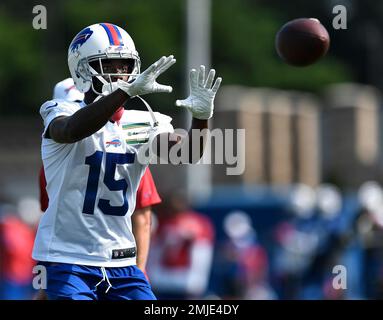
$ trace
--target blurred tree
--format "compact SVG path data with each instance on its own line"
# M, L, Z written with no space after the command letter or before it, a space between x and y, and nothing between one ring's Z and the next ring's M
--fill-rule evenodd
M0 6L0 57L2 64L0 71L0 96L2 100L0 107L0 114L22 113L38 116L38 109L42 102L51 97L53 84L70 75L67 66L67 48L74 35L84 27L93 23L109 21L126 28L133 38L141 57L143 70L162 55L175 54L178 63L160 78L161 82L173 84L174 92L169 95L151 95L147 97L154 109L173 113L175 99L185 96L184 78L185 80L186 1L172 0L163 1L151 0L138 1L132 0L117 0L112 2L104 0L58 0L54 2L45 0L22 1L2 0ZM274 37L280 26L290 19L301 16L317 16L329 29L333 16L329 0L307 4L304 0L285 1L279 0L266 1L262 0L212 0L212 64L224 78L224 84L239 84L251 86L266 86L310 90L316 91L326 84L354 79L354 67L361 81L366 79L362 74L363 63L355 61L347 47L355 48L364 41L363 37L351 39L346 44L340 37L348 34L342 30L334 34L331 49L327 57L309 68L294 68L285 64L278 58L274 48ZM48 14L48 30L34 30L32 26L32 9L35 4L42 4L46 6ZM337 46L338 40L343 45Z
M305 17L317 17L327 29L330 35L331 41L331 45L329 53L332 62L334 58L343 66L347 66L347 74L350 80L373 85L383 90L383 77L379 76L383 73L383 62L380 57L383 50L383 2L372 0L326 0L313 2L309 4L304 0L284 1L286 0L258 0L257 3L270 7L271 6L278 12L283 14L284 22L294 18ZM334 29L332 24L335 16L333 10L336 5L341 5L345 7L347 14L347 29Z
M182 1L176 0L168 0L163 2L159 2L155 0L147 0L138 2L133 0L122 0L114 1L112 5L109 1L94 1L90 7L89 1L81 0L70 0L65 2L64 12L65 20L70 29L67 41L68 44L76 33L86 26L94 23L110 21L124 28L132 37L140 56L142 65L140 69L144 70L163 55L174 54L177 59L177 64L159 78L159 82L172 84L174 90L172 95L157 94L144 97L148 100L155 110L170 110L174 108L175 95L179 96L183 95L182 89L183 77L182 73L184 64L183 43L183 35L184 5Z
M27 106L37 103L36 94L39 90L35 81L38 77L41 60L39 45L41 37L32 27L30 21L25 21L15 20L12 14L0 9L0 59L1 63L0 72L0 95L2 102L0 105L0 112L3 114L14 114L25 110Z
M344 63L330 54L319 63L305 68L299 68L288 66L277 55L274 45L275 36L281 26L291 19L304 15L304 13L293 16L289 15L287 10L283 8L288 7L290 11L304 12L303 8L292 6L290 0L287 6L285 1L281 2L284 6L278 10L279 0L272 5L273 1L259 1L243 0L239 6L237 0L226 0L225 3L215 1L213 11L214 19L213 36L214 59L216 68L224 74L225 84L232 83L253 86L266 86L292 89L317 90L328 84L350 80L352 76L351 72Z

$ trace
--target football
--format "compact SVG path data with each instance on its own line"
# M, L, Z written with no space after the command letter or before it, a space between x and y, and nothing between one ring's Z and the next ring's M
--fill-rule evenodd
M278 55L287 63L294 66L304 67L313 64L326 54L330 45L330 38L326 28L322 25L318 19L312 18L301 18L290 21L282 26L276 35L275 44Z

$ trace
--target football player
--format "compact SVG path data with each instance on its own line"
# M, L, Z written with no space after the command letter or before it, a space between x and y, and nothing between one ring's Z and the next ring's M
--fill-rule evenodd
M132 216L132 226L137 248L137 265L146 275L146 264L148 256L150 242L151 226L152 206L160 203L161 199L158 193L151 173L148 166L140 182L136 197L136 205L135 210ZM84 95L76 89L72 78L68 78L57 83L54 88L53 95L53 99L64 99L69 101L80 102L84 99ZM49 200L46 190L46 180L43 166L41 166L39 174L39 183L40 203L41 211L45 212L48 207ZM33 299L38 300L46 300L47 298L44 291L40 290Z
M148 166L140 182L136 197L136 209L132 217L133 229L133 233L136 239L137 247L137 266L145 272L146 263L149 247L150 236L151 206L155 205L161 202L161 199L158 193L151 173ZM54 88L53 93L53 99L62 99L74 102L81 102L84 98L84 94L77 89L72 78L67 78L57 83ZM40 201L41 209L44 213L48 207L49 200L46 191L46 182L44 168L41 166L39 177ZM140 239L137 244L137 238Z
M84 100L79 103L59 99L48 101L41 106L40 113L44 121L44 130L42 138L42 157L46 177L49 205L39 224L32 257L47 269L47 294L50 299L112 300L117 299L156 299L143 272L137 266L136 245L132 229L131 216L135 208L137 188L148 164L138 160L146 145L154 143L156 137L164 136L175 143L182 143L183 139L175 139L169 135L173 132L170 117L157 112L147 111L129 110L128 98L146 94L172 91L172 87L157 83L156 78L175 63L174 56L162 57L141 74L139 56L132 39L124 29L109 23L98 23L85 28L72 40L68 52L69 69L77 89L84 94ZM193 118L191 129L204 129L213 113L214 99L222 78L215 79L215 71L211 70L205 81L205 71L202 65L198 73L194 68L190 74L190 96L184 100L177 100L176 105L184 107L191 111ZM190 133L185 141L193 142Z

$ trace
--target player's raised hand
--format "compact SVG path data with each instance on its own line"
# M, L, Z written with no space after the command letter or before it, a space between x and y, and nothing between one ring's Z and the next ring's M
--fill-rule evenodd
M136 77L133 81L126 82L119 79L116 83L115 86L121 89L127 93L130 97L152 93L158 93L163 92L168 93L172 92L172 87L170 86L160 84L156 82L157 77L173 65L176 61L173 55L166 57L164 56L150 66L143 72Z
M194 118L206 120L212 117L214 108L214 99L222 81L222 77L218 77L213 84L215 76L215 70L213 69L210 70L205 81L205 66L201 65L198 71L193 68L190 72L190 92L189 96L185 100L176 100L176 106L186 107L192 114Z

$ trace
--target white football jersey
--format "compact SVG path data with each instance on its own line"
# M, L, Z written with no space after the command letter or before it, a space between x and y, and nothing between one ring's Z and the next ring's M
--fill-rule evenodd
M119 124L110 122L94 134L78 142L71 144L58 143L50 139L42 138L42 157L46 177L49 206L40 221L34 245L33 256L35 260L107 267L118 267L136 264L135 240L132 231L131 216L135 208L136 194L140 180L148 164L138 162L138 155L156 135L162 132L173 132L170 117L156 112L154 113L159 125L153 127L154 121L148 111L125 110ZM85 104L60 100L51 100L42 105L40 113L44 121L45 132L52 120L59 116L71 116Z

